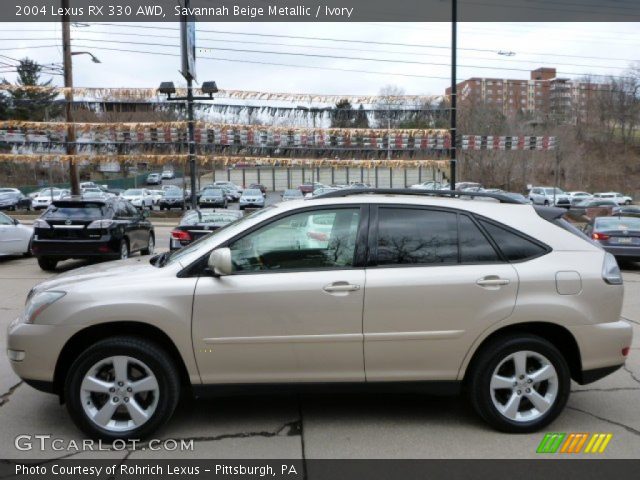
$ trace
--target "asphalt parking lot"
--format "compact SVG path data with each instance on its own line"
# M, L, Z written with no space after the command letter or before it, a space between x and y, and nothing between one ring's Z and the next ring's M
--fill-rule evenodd
M81 442L83 437L73 424L56 397L36 391L20 381L12 371L6 356L0 357L0 423L3 427L0 458L55 458L59 457L121 459L152 458L422 458L534 458L536 449L545 432L525 435L507 435L493 431L479 419L464 398L439 398L414 394L360 395L294 395L268 396L252 395L204 400L184 400L169 424L159 432L157 438L193 440L193 451L173 452L144 450L130 451L97 451L85 453L64 450L53 451L50 444L43 450L20 451L15 447L14 440L18 435L48 435L68 441ZM604 432L613 434L613 438L602 458L637 458L640 451L640 282L640 264L625 266L625 296L623 316L634 325L634 342L626 367L611 376L588 386L573 385L573 392L565 412L546 430L558 432ZM7 325L21 312L27 292L34 285L52 275L40 270L34 258L0 258L0 340L4 345ZM158 248L167 249L171 225L158 224L156 230ZM59 271L64 271L83 265L79 260L60 263ZM141 261L147 261L148 257L137 257Z

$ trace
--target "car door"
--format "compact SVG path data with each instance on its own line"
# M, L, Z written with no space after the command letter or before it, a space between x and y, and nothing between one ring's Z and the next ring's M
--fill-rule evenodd
M473 342L487 327L509 316L514 308L518 286L518 276L512 265L503 260L487 235L471 216L456 211L417 207L381 206L372 211L372 229L369 235L369 265L366 272L367 279L363 323L366 380L373 381L455 380L464 357Z
M233 258L234 274L221 277L202 275L198 281L194 298L192 331L194 348L202 381L206 383L228 383L364 381L362 319L365 279L363 260L366 210L358 206L303 209L282 215L227 243ZM309 218L322 214L326 223L331 216L331 231L324 234L322 243L309 227Z
M28 241L25 231L15 224L12 218L0 212L0 255L9 255L25 253L27 251Z

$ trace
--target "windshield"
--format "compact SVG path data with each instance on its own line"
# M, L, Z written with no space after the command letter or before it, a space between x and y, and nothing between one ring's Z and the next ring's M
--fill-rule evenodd
M191 226L199 224L216 225L227 225L237 220L242 217L242 215L223 212L210 212L202 211L199 216L197 212L192 212L186 215L181 221L181 225L186 226Z
M63 206L59 207L55 206L50 207L44 214L44 218L51 218L60 217L72 219L92 219L101 218L103 215L103 207L98 205L90 205L76 206Z
M205 189L202 194L204 196L221 196L223 195L223 191L220 189Z
M129 189L125 191L123 195L130 196L137 196L142 194L142 191L137 189Z
M192 253L199 250L203 254L209 250L211 250L219 237L228 228L232 226L237 226L247 221L264 215L271 211L275 206L270 206L247 215L227 225L225 229L221 229L200 238L182 248L171 253L167 252L163 262L161 257L161 263L158 264L160 267L171 264Z
M595 227L601 230L640 230L640 218L628 217L601 217L596 220Z
M556 195L565 193L564 191L558 188L546 188L545 191L545 193L549 195L553 195L554 193L554 189Z

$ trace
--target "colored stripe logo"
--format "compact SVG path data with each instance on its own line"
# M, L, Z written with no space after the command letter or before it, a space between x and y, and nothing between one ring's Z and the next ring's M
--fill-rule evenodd
M599 454L604 453L613 436L611 433L548 433L543 438L538 447L535 453L550 454L560 453L565 454L575 454L582 453Z

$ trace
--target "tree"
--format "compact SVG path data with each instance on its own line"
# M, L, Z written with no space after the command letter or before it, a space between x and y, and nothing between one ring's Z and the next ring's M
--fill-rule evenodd
M17 82L18 87L10 92L10 101L13 106L12 118L17 120L34 121L42 121L56 117L62 113L62 106L55 103L57 94L51 86L51 79L44 81L40 81L40 75L42 68L39 64L32 60L25 58L20 61L20 64L17 68L18 77ZM34 89L29 87L43 87Z
M375 105L375 119L377 128L398 128L403 113L402 111L406 101L402 98L406 92L400 87L393 85L386 85L380 89L379 95L380 99Z
M331 112L331 127L336 128L352 128L355 118L355 113L351 104L348 99L342 99L336 103L335 107Z
M6 120L11 118L11 105L9 97L4 90L0 90L0 120ZM3 79L0 83L7 84L6 80Z
M354 128L368 128L370 127L368 118L365 110L362 103L356 113L354 121Z

